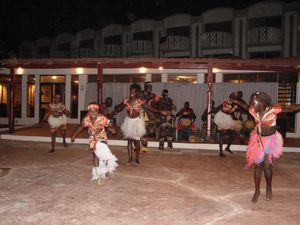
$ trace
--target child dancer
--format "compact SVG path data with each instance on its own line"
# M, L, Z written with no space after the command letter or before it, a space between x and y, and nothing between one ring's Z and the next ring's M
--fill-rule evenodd
M276 129L276 124L277 114L287 112L300 111L300 104L288 106L277 104L272 105L271 99L265 92L257 92L251 95L249 106L246 104L240 101L232 99L232 102L249 111L250 114L254 117L256 126L251 134L246 155L247 165L248 168L253 165L255 166L254 171L254 176L255 192L251 202L257 203L260 193L260 185L262 170L264 173L267 185L266 190L266 200L272 200L272 179L273 173L272 166L274 161L279 159L283 151L283 140L281 134Z
M44 121L48 120L48 122L51 128L51 149L48 153L52 153L56 150L54 150L56 139L57 131L60 130L62 135L63 140L63 144L66 148L67 144L65 140L66 136L66 132L67 118L69 116L69 112L61 101L61 96L57 94L53 96L53 102L49 104L48 109L48 110L45 114L40 125L41 125L42 128L44 124Z
M77 128L72 137L71 142L73 143L78 134L84 129L87 128L89 133L89 147L92 152L93 160L92 181L97 181L99 185L102 178L103 180L109 172L111 175L118 165L117 162L117 158L113 155L108 147L107 142L107 135L105 129L107 126L113 133L114 131L113 127L109 127L109 119L103 115L99 113L99 105L96 103L90 103L88 106L88 114L84 118L81 126Z

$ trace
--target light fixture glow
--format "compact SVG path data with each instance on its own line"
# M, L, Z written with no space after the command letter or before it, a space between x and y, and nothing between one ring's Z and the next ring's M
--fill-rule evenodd
M76 71L77 74L83 74L84 72L83 68L77 68Z
M24 71L23 68L19 67L17 70L17 74L20 74L18 75L23 74Z
M55 80L56 78L57 80L57 76L53 75L55 76L51 76L51 78Z
M140 73L146 73L146 69L147 70L145 67L140 67L139 69Z
M163 70L163 67L161 66L157 69L162 70Z
M213 68L212 72L215 73L219 73L221 70L217 68Z

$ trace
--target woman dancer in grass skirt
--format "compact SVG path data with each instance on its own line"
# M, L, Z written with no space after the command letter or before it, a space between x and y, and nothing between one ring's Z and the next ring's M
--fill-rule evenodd
M128 148L128 158L129 156L128 164L131 164L133 161L133 146L134 144L135 158L135 162L140 163L139 159L140 149L140 141L142 137L146 134L145 124L144 119L142 113L142 106L155 113L159 112L165 115L169 115L171 112L161 111L156 109L147 104L144 100L139 97L141 89L141 85L133 83L130 87L130 97L125 98L123 102L115 107L115 111L111 114L116 114L120 112L124 109L126 109L127 115L121 127L124 136L128 141L127 150Z
M77 128L72 137L71 140L73 143L79 133L87 127L89 134L89 147L92 152L93 159L92 180L100 182L100 180L106 178L107 175L113 173L118 165L117 163L117 159L111 152L107 144L107 136L105 128L109 128L112 133L115 133L115 129L109 126L110 120L105 116L99 113L99 105L96 103L90 103L88 106L88 114L84 118L81 126Z
M300 104L288 106L277 104L272 104L271 99L265 92L257 92L251 95L250 105L245 104L237 100L232 99L231 101L248 111L255 118L255 129L251 132L246 155L247 167L254 165L254 176L255 192L251 202L257 203L260 193L260 185L262 170L264 173L267 185L266 190L266 200L272 200L272 181L273 171L272 167L274 161L279 159L283 152L283 140L281 134L276 129L276 124L277 114L281 113L299 111L300 109Z

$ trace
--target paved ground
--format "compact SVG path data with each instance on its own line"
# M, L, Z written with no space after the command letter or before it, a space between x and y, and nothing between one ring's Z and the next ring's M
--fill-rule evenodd
M225 158L219 158L216 151L205 151L159 152L156 149L141 156L141 164L137 166L126 166L127 157L125 147L112 147L112 151L119 159L120 166L114 176L108 179L100 187L90 181L91 160L90 153L86 151L87 145L69 145L66 149L59 145L55 154L48 154L49 144L45 143L17 142L0 140L0 168L12 168L7 175L0 177L0 225L21 224L65 225L80 224L87 225L96 224L105 225L150 224L190 225L207 224L248 224L278 224L282 225L299 224L300 218L300 154L292 153L286 153L275 167L273 186L274 198L269 202L265 200L265 183L262 179L261 196L257 204L252 204L250 200L253 194L252 171L244 171L244 153L240 152Z

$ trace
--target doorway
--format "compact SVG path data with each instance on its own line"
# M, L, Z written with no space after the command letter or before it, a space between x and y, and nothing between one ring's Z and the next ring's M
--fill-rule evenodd
M65 77L64 75L56 76L50 76L46 75L48 76L41 76L40 81L40 120L42 119L45 113L48 108L49 103L53 102L53 97L56 93L57 94L61 95L62 103L65 104Z

